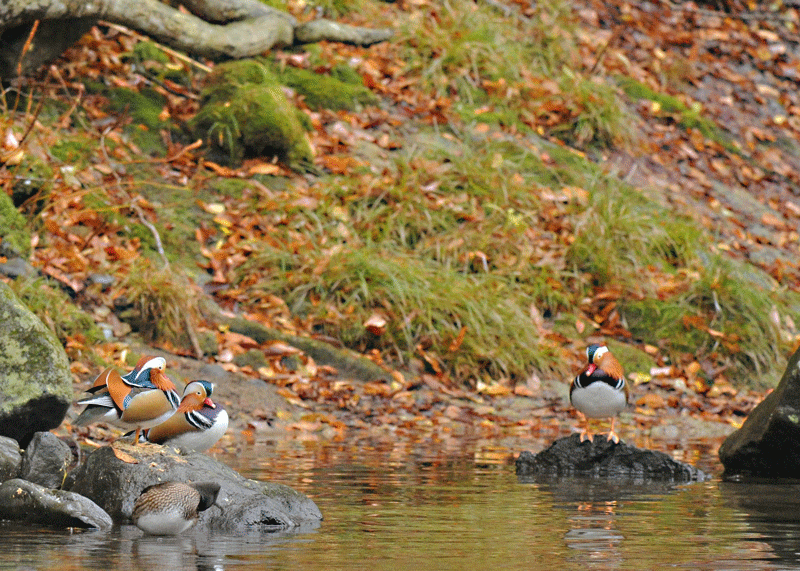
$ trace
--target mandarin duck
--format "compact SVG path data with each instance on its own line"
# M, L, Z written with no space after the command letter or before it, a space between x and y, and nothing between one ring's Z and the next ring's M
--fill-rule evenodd
M100 374L88 391L92 396L77 403L87 405L74 422L78 426L98 422L104 422L115 425L121 428L136 431L133 445L137 443L140 430L160 424L172 416L179 404L180 399L175 386L164 372L166 362L162 357L150 358L146 357L141 359L135 368L125 376L121 376L113 367L109 367Z
M131 518L134 524L146 533L154 535L177 535L191 528L196 522L198 518L198 512L203 511L214 505L220 490L220 485L214 482L192 483L188 484L174 481L169 481L146 487L134 504Z
M227 412L222 407L211 400L214 384L204 380L196 380L187 384L184 390L182 399L175 414L162 423L147 430L143 431L143 438L151 443L172 445L185 451L203 452L209 449L223 436L227 429L229 420Z
M148 388L153 384L150 379L150 375L152 370L164 371L166 367L166 360L162 357L142 356L133 369L122 377L125 382L130 385Z
M584 427L580 434L580 441L588 440L593 442L593 435L589 432L588 418L611 418L611 428L608 436L608 440L618 444L619 439L614 429L617 415L627 407L629 395L629 389L624 377L624 371L617 359L612 355L606 346L593 344L586 348L588 363L572 382L570 388L570 402L584 417Z

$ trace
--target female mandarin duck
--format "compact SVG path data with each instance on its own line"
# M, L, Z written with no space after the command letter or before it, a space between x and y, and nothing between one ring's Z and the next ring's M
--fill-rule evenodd
M195 524L198 518L198 512L206 510L215 504L221 486L216 482L193 483L188 484L172 481L146 487L134 504L132 515L132 520L135 525L147 533L155 535L174 535L184 532Z
M75 425L84 425L96 422L105 422L129 430L135 429L134 445L138 442L139 430L160 424L173 415L179 404L179 398L175 386L164 372L166 361L160 357L153 358L143 357L131 372L122 377L112 366L101 373L88 391L93 396L77 403L87 405L75 421Z
M593 442L593 436L589 431L588 418L612 418L608 440L618 444L619 438L614 430L616 416L628 405L629 391L628 386L624 378L624 371L617 359L610 353L607 347L593 344L587 348L587 356L589 363L572 382L570 388L570 402L584 417L584 427L580 435L580 441L588 440Z
M143 435L146 440L153 443L173 445L185 451L204 452L213 446L224 434L227 429L229 420L227 412L220 406L214 403L210 397L213 391L214 384L204 380L196 380L191 382L185 387L182 400L175 414L164 422L145 431Z

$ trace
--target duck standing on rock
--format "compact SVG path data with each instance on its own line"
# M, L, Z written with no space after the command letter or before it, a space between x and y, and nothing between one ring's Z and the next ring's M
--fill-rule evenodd
M93 396L78 402L87 406L73 423L79 426L97 422L105 422L124 429L136 431L133 444L137 444L140 430L160 424L173 415L179 404L180 398L174 384L164 373L166 362L162 357L143 357L131 372L121 377L113 367L106 368L97 378L88 392Z
M157 535L177 535L191 528L196 522L198 518L198 512L203 511L214 505L220 490L220 485L214 482L192 483L188 484L174 481L169 481L146 487L135 502L131 517L134 524L148 534Z
M175 414L162 423L143 432L144 439L152 443L173 445L185 451L204 452L213 446L223 436L227 429L229 420L227 412L219 405L214 403L210 398L213 392L214 385L207 380L195 380L186 385L181 402Z
M624 377L624 371L618 360L612 355L606 346L594 344L587 347L587 357L589 362L572 382L570 388L570 403L584 416L584 427L580 434L580 441L588 440L593 442L593 436L589 430L589 418L611 418L611 428L607 439L619 444L619 438L614 430L616 417L628 405L629 389Z

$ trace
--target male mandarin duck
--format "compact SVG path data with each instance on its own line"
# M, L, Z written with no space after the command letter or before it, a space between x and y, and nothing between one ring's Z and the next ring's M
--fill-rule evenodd
M93 396L77 403L87 405L73 424L84 425L96 422L105 422L129 430L135 430L134 446L137 442L140 430L160 424L172 416L179 404L180 399L175 386L164 372L166 361L160 357L152 358L146 357L141 359L135 368L125 376L121 376L113 367L109 367L100 374L88 390Z
M227 429L229 420L227 412L222 407L211 400L214 384L204 380L196 380L187 384L184 390L182 399L176 413L164 422L143 432L144 439L152 443L173 445L185 451L204 452L213 446L224 434Z
M125 382L130 385L148 388L153 384L150 378L152 370L163 372L166 367L166 360L162 357L142 356L133 369L122 377Z
M189 529L195 524L198 518L198 512L203 511L214 505L220 490L220 485L214 482L192 483L186 484L181 482L169 481L146 487L135 502L131 516L134 524L147 533L155 535L176 535Z
M618 444L619 438L614 430L616 416L627 407L629 395L629 389L624 377L624 371L617 359L611 354L607 347L594 344L587 347L587 357L589 362L572 382L570 388L570 403L584 416L584 427L580 435L580 441L593 440L593 436L589 431L588 418L611 418L611 428L608 436L608 440Z

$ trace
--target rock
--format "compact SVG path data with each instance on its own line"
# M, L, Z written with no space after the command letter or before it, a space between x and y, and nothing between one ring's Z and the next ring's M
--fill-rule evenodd
M58 527L72 527L109 529L113 524L111 517L96 504L87 498L75 493L49 489L34 483L21 479L12 479L0 484L0 519L13 520Z
M0 436L0 482L15 478L19 473L22 460L22 454L17 442L10 438Z
M35 432L50 430L60 425L73 398L72 379L66 353L52 332L20 302L8 286L0 281L0 435L15 439L23 449L27 446Z
M166 481L195 482L211 481L219 483L221 488L216 505L201 513L196 527L231 532L240 532L256 529L268 530L318 524L322 516L314 501L284 485L259 482L245 478L223 464L204 454L195 453L182 456L173 447L148 444L133 445L117 443L95 450L86 461L69 475L64 487L95 501L109 513L114 520L120 523L129 521L135 500L147 486Z
M67 470L73 459L72 451L67 444L50 432L37 432L34 436L23 454L19 477L47 488L57 489L61 487L67 474Z
M693 466L675 460L663 452L638 448L622 442L615 444L601 437L596 437L593 442L580 442L579 435L575 434L558 440L547 449L535 455L526 451L521 453L516 461L516 472L518 476L540 475L545 476L564 476L583 475L595 477L657 480L677 482L702 481L709 478L706 474Z
M780 383L749 415L741 428L731 434L723 443L719 450L719 457L724 467L723 478L728 479L748 475L774 478L783 477L797 478L800 473L800 348L791 357Z

